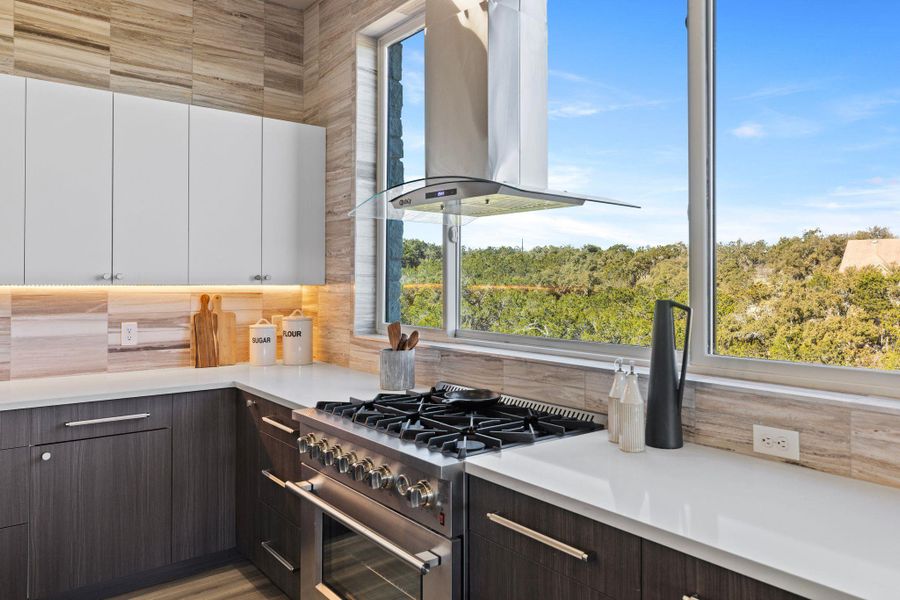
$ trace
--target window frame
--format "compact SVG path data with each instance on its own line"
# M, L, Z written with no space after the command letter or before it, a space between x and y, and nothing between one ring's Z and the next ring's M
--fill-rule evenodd
M715 353L716 260L715 195L715 34L715 0L687 0L688 151L689 297L694 313L689 352L690 375L706 375L832 391L900 398L900 372L873 369L724 356ZM425 340L473 345L516 352L526 352L603 361L622 356L644 366L649 364L650 348L643 347L462 330L459 325L460 287L460 246L453 231L455 224L445 215L443 236L444 266L444 329L419 328ZM424 28L424 13L412 18L381 38L378 47L378 190L386 179L386 141L383 137L387 117L385 60L388 46ZM384 221L380 221L378 229L378 259L376 331L385 334L384 312L385 302ZM418 328L404 325L405 331Z

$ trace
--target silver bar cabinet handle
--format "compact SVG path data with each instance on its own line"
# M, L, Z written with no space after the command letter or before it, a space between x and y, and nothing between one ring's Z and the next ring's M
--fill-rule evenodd
M265 469L260 472L264 476L280 487L285 488L287 483L276 476L269 469Z
M524 526L520 524L505 518L495 513L486 513L486 517L492 522L530 538L565 554L582 561L588 561L590 557L588 553Z
M295 566L279 553L271 546L271 541L261 541L261 547L265 550L278 562L286 569L293 573L297 571L298 567Z
M260 419L269 425L287 433L292 434L297 434L299 431L283 424L269 417L264 416Z
M65 427L76 427L93 425L116 422L125 421L145 419L151 417L150 413L140 413L136 414L124 415L86 420L66 422Z
M309 481L293 482L289 481L285 483L288 490L317 507L323 512L349 529L366 538L391 554L417 569L424 575L428 574L431 569L441 564L441 558L434 553L426 551L413 555L369 528L365 525L319 498L313 491L313 486Z

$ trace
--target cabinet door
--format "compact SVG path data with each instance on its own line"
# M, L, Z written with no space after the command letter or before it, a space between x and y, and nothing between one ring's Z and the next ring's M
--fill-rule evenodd
M25 280L27 284L103 284L103 276L111 272L112 192L112 93L105 91L30 79L27 81L26 156Z
M17 284L24 284L25 218L25 116L26 98L25 93L26 79L7 75L0 75L0 129L3 133L0 137L0 285Z
M19 525L19 526L0 529L0 598L7 600L25 600L27 596L27 564L28 550L27 525Z
M477 534L469 533L469 598L489 598L493 600L610 600L611 597L603 595L584 584L531 561L512 551L487 540Z
M172 501L171 490L171 437L168 428L150 431L32 447L31 523L30 528L32 563L30 571L31 596L41 598L165 565L171 560Z
M173 545L173 563L234 548L235 544L235 436L236 422L234 393L231 389L179 394L173 396Z
M324 239L325 132L324 128L273 119L263 119L262 250L262 267L265 284L311 284L324 283L325 239Z
M673 598L693 597L705 600L803 600L801 597L661 545L644 540L642 549L643 561L643 600L666 600Z
M258 282L261 275L261 201L262 117L200 107L190 106L190 265L189 276L191 284L246 284Z
M113 270L117 284L188 284L188 163L189 109L188 105L126 95L116 94L114 98L115 111L113 165Z

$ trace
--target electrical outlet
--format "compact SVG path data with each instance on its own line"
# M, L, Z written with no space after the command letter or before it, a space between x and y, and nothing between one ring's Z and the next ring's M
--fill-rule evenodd
M799 461L800 454L799 431L781 429L760 425L753 425L753 448L755 452L792 460Z
M134 346L138 344L138 322L122 322L121 327L121 337L120 346Z

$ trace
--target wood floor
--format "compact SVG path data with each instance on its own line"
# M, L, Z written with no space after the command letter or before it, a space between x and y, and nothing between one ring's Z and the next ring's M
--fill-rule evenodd
M187 578L149 588L117 597L112 600L180 600L184 599L211 600L287 600L285 595L249 562L241 562L222 567Z

